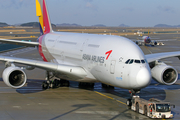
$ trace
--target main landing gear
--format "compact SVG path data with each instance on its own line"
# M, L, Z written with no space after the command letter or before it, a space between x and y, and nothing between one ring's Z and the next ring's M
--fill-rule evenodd
M47 71L46 76L47 74L46 81L45 80L42 84L42 89L45 90L49 88L53 88L64 87L69 87L69 81L63 79L59 80L58 79L54 79L54 77L53 73L49 72L48 73Z
M94 88L94 83L89 83L83 82L79 82L79 86L78 84L79 88L87 89L91 89Z
M128 107L130 109L132 105L132 99L134 95L135 97L136 93L139 93L140 91L140 89L131 89L133 90L129 90L130 95L131 94L129 99L127 99L126 104Z
M114 86L108 85L101 83L102 87L102 88L107 89L114 89Z

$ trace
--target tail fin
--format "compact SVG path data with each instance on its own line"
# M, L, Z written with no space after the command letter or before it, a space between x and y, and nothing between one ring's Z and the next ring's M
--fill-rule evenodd
M45 0L36 0L36 16L40 17L39 18L40 28L41 35L46 34L52 32L52 28L49 16L47 9L46 3Z

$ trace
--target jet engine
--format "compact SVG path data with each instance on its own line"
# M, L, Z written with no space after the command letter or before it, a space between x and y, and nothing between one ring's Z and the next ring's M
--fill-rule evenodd
M139 41L135 41L135 43L139 46L144 45L144 43Z
M154 41L154 45L157 45L157 43L158 42Z
M26 84L27 79L26 75L24 71L18 67L14 67L14 66L12 67L7 67L3 72L2 76L3 80L7 86L15 88L19 88L23 86L24 86L25 82Z
M139 45L139 42L137 41L134 42L138 45Z
M157 65L151 69L151 73L153 78L158 82L166 85L171 85L173 84L177 81L178 77L178 72L171 66L169 66L165 64L160 64L162 65Z

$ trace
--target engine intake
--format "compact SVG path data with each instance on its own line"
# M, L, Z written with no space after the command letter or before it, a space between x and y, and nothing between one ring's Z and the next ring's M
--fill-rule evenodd
M3 80L7 86L15 88L19 88L23 86L24 86L25 82L26 84L27 78L25 72L18 67L9 67L7 68L3 71L3 72L2 76Z
M178 77L178 73L172 66L164 65L158 65L156 66L151 69L151 73L153 78L160 83L167 85L171 85L175 83L177 81Z

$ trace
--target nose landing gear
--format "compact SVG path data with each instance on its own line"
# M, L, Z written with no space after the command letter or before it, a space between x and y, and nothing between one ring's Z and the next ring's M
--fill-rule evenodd
M129 99L127 99L126 104L127 105L129 109L131 109L133 96L137 95L136 94L136 93L140 93L140 89L131 89L133 90L129 90L130 95L131 94Z
M131 98L137 94L135 93L140 93L140 90L142 89L131 89L133 90L129 90L130 95L131 93Z

